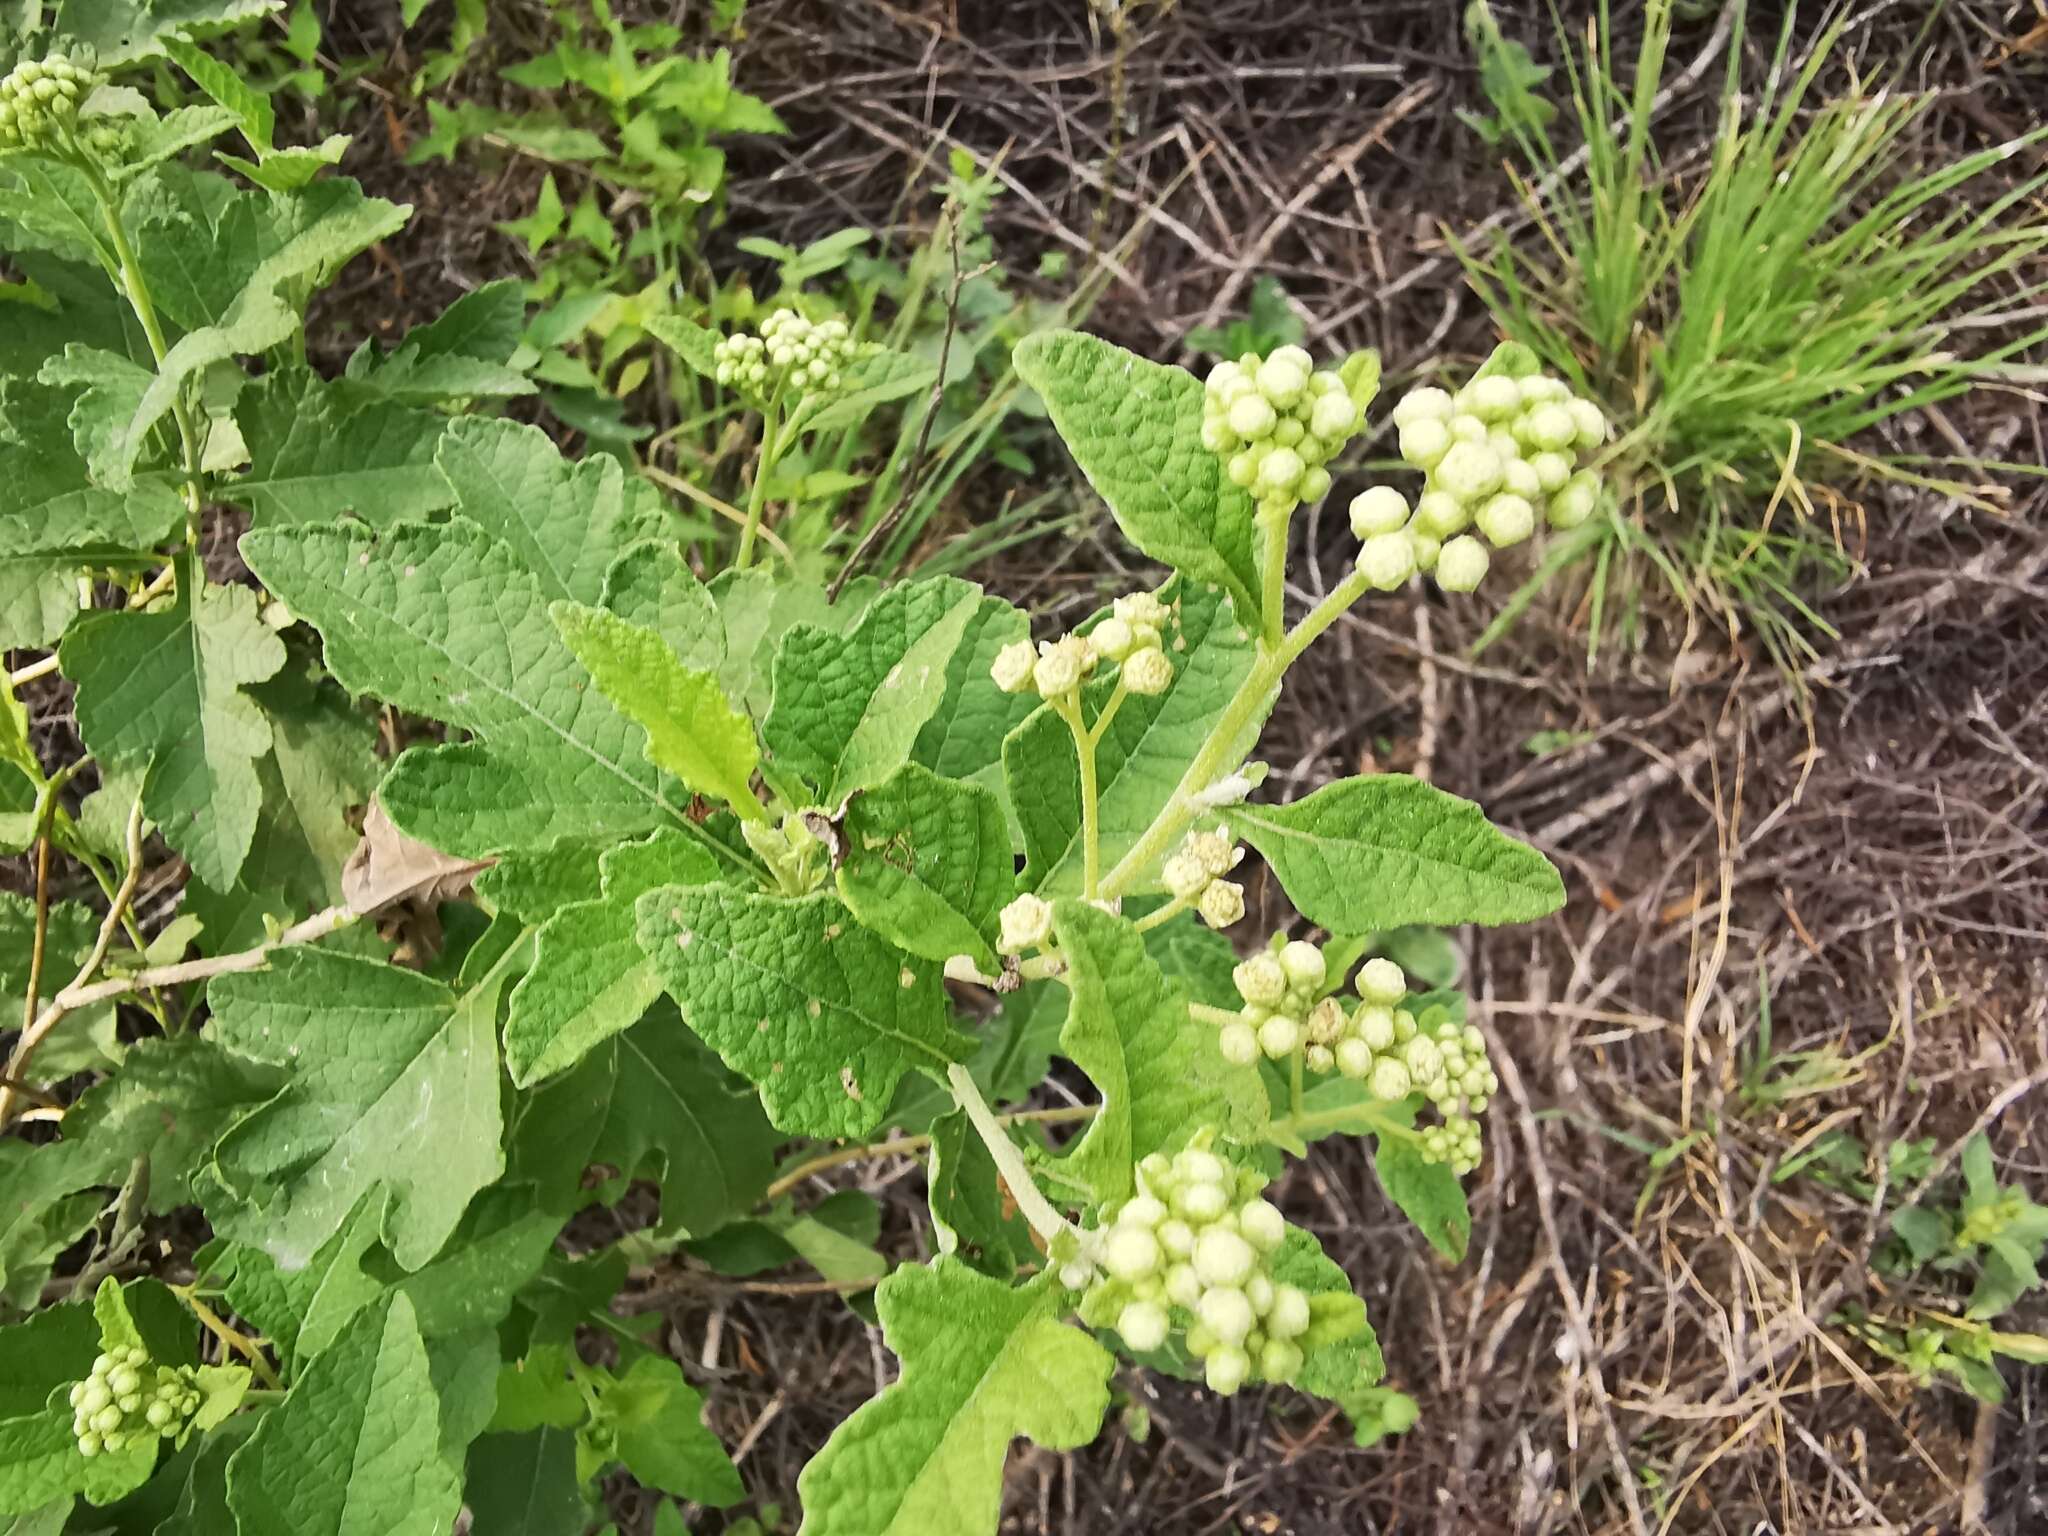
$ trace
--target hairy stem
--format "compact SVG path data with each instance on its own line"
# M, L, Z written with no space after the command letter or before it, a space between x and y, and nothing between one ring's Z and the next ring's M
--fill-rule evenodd
M219 1340L225 1350L240 1355L248 1361L251 1370L265 1389L276 1390L281 1388L280 1380L264 1355L260 1342L242 1333L219 1316L192 1288L173 1286L172 1291L202 1325Z
M770 477L783 447L779 442L779 410L772 399L763 409L762 446L749 496L740 542L734 560L733 569L744 570L750 564L760 527Z
M1084 872L1084 895L1091 900L1097 896L1099 869L1099 817L1096 754L1097 737L1083 723L1077 694L1071 692L1049 701L1051 707L1068 726L1075 745L1080 781Z
M892 1157L915 1155L929 1146L932 1138L927 1133L892 1138L884 1142L835 1149L805 1160L770 1184L764 1194L763 1203L772 1203L818 1173L856 1162L885 1160ZM1091 1119L1099 1112L1096 1106L1085 1105L1003 1113L994 1117L1000 1125L1027 1124L1069 1124Z
M1026 1220L1048 1247L1063 1234L1075 1231L1039 1189L1015 1144L1010 1140L1001 1121L992 1112L967 1069L958 1063L949 1068L948 1080L956 1101L989 1151L1001 1177Z
M124 227L112 188L88 156L79 161L106 224L118 264L121 287L143 330L159 372L169 350L145 278ZM182 386L173 394L172 413L178 430L182 452L187 512L187 546L197 548L203 499L202 449Z
M1285 582L1285 561L1290 518L1260 516L1259 521L1264 534L1262 607L1263 611L1263 642L1268 648L1279 646L1284 632Z

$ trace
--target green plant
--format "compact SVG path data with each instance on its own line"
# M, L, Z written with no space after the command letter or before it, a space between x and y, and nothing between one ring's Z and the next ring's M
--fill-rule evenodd
M1584 163L1552 201L1526 196L1536 236L1459 250L1468 278L1512 336L1613 413L1624 429L1601 462L1616 498L1579 531L1559 541L1486 635L1491 641L1564 569L1591 562L1586 600L1592 649L1610 628L1637 634L1646 573L1789 667L1827 627L1807 599L1812 577L1851 570L1848 531L1861 517L1854 496L1872 478L1929 486L1981 503L1981 463L1958 479L1934 463L1869 443L1870 429L2009 375L2008 363L2048 335L2023 317L2006 322L2001 277L2019 280L2048 243L2048 224L2035 209L2044 178L2031 173L1972 208L1958 200L2046 131L1928 166L1914 140L1936 99L1891 85L1817 103L1816 84L1834 62L1846 17L1827 29L1795 64L1788 12L1759 98L1743 91L1733 45L1711 157L1700 172L1662 162L1651 131L1671 27L1670 0L1650 4L1632 80L1618 72L1606 5L1582 58L1567 52ZM1541 121L1503 117L1531 169L1563 177L1563 159ZM1979 330L1997 338L1979 349L1969 339Z
M1479 59L1481 89L1495 109L1491 115L1460 109L1457 117L1490 146L1498 146L1512 138L1525 138L1545 131L1557 116L1556 106L1538 92L1551 75L1551 69L1536 64L1524 45L1503 35L1487 0L1471 0L1462 19L1466 41Z
M747 1492L684 1370L612 1304L679 1271L702 1283L799 1260L871 1302L903 1371L823 1445L798 1482L809 1534L994 1530L1011 1439L1069 1448L1098 1432L1118 1351L1222 1391L1285 1383L1351 1410L1367 1441L1413 1422L1344 1273L1261 1192L1317 1139L1366 1134L1387 1196L1454 1260L1470 1234L1462 1189L1496 1080L1441 953L1408 927L1533 921L1563 902L1557 871L1465 802L1405 775L1341 779L1287 805L1259 802L1258 737L1291 669L1353 604L1433 566L1447 589L1479 581L1423 509L1370 490L1353 501L1359 565L1305 615L1284 608L1289 522L1375 398L1377 360L1244 355L1203 382L1071 331L1028 337L1013 362L1132 543L1170 576L1035 644L1026 614L958 577L848 582L837 595L741 557L703 581L651 485L477 408L518 389L522 303L499 284L329 379L304 364L306 302L408 213L324 172L326 151L277 146L261 94L132 7L121 52L39 57L0 85L15 136L0 162L12 324L0 340L0 413L15 469L0 485L9 646L55 650L10 672L0 725L0 834L36 868L36 898L0 900L0 967L21 1017L0 1095L1 1301L0 1513L82 1528L412 1533L513 1528L515 1495L578 1531L609 1468L672 1498L729 1508ZM744 394L764 423L762 482L808 429L873 408L906 358L791 314L752 334L665 327L683 364ZM852 1191L807 1203L823 1169L909 1149L926 1157L935 1260L889 1264L872 1200ZM1413 395L1396 414L1441 423L1480 409L1543 440L1558 392L1509 346L1450 405ZM1221 933L1245 918L1235 867L1255 850L1321 943L1275 933L1245 960ZM1510 424L1437 489L1502 543L1528 530L1491 510L1524 447ZM57 671L72 683L85 754L45 771L12 689ZM160 113L104 73L167 52L215 104ZM1095 1087L1080 1108L1021 1109L1058 1054ZM254 583L214 579L221 507L248 521L236 547ZM254 156L215 151L235 180L182 159L237 130ZM657 1184L658 1213L619 1233L636 1176ZM189 872L175 919L138 897L173 885ZM620 1208L569 1244L563 1229L591 1206Z

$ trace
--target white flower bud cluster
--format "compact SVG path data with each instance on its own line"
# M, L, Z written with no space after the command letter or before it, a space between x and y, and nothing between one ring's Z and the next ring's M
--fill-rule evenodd
M131 1346L103 1352L96 1358L89 1377L73 1385L68 1398L74 1413L73 1430L82 1456L117 1453L141 1438L175 1434L200 1406L200 1395L187 1371L151 1366L146 1350Z
M844 385L843 369L868 349L853 340L845 320L836 318L814 323L790 308L778 308L761 322L758 335L737 331L720 339L714 350L716 380L757 403L803 394L833 394Z
M1044 946L1051 937L1053 916L1050 904L1034 894L1026 893L1017 897L1004 907L999 914L999 936L996 948L1000 953L1013 955Z
M1338 372L1314 370L1310 354L1298 346L1282 346L1263 359L1253 352L1217 365L1207 377L1201 438L1205 447L1225 458L1229 479L1254 494L1263 515L1284 516L1300 503L1319 501L1330 489L1331 477L1326 467L1362 425L1362 416Z
M1495 373L1476 379L1454 396L1439 388L1419 388L1406 394L1393 411L1402 459L1426 473L1425 490L1413 507L1392 487L1374 487L1355 498L1350 509L1354 533L1363 541L1358 565L1376 587L1389 591L1417 571L1432 572L1445 591L1471 591L1485 578L1489 546L1505 548L1530 537L1540 512L1553 528L1568 529L1584 523L1598 507L1599 481L1593 471L1577 469L1578 458L1605 443L1609 427L1597 404L1573 396L1562 380L1538 375L1518 379Z
M1224 929L1242 918L1246 909L1242 885L1222 878L1242 862L1244 850L1235 845L1226 828L1220 824L1211 831L1190 831L1179 850L1165 860L1160 875L1170 895L1180 902L1194 904L1202 919L1213 929Z
M42 58L23 60L0 81L0 152L15 149L37 150L55 148L73 139L71 130L78 120L79 108L100 81L89 59L77 61L60 52ZM119 128L111 119L94 119L94 123ZM88 131L89 139L97 133L97 128Z
M1401 1005L1411 988L1399 964L1382 956L1365 962L1354 981L1359 1003L1351 1009L1338 996L1326 995L1327 965L1321 950L1306 941L1292 941L1240 963L1232 975L1245 1006L1219 1033L1219 1050L1232 1064L1249 1065L1262 1056L1279 1061L1300 1050L1305 1069L1322 1075L1333 1071L1368 1086L1374 1098L1391 1103L1421 1092L1443 1117L1443 1124L1421 1133L1426 1161L1448 1163L1461 1176L1478 1166L1482 1146L1475 1116L1483 1113L1499 1085L1479 1029L1447 1019L1427 1027Z
M1236 966L1233 975L1244 1005L1239 1015L1220 1029L1218 1042L1221 1053L1233 1064L1250 1065L1262 1055L1280 1061L1306 1046L1306 1060L1319 1071L1328 1071L1335 1062L1328 1048L1311 1042L1311 1030L1327 1030L1327 1011L1321 1000L1327 978L1327 962L1318 946L1298 939L1256 955Z
M1286 1223L1278 1209L1259 1195L1266 1181L1257 1174L1235 1170L1206 1147L1206 1133L1172 1159L1156 1153L1140 1161L1136 1196L1104 1210L1096 1234L1100 1274L1088 1273L1079 1311L1092 1326L1114 1327L1131 1350L1145 1353L1164 1347L1182 1314L1186 1349L1203 1362L1208 1387L1227 1397L1249 1381L1287 1383L1300 1371L1305 1357L1301 1340L1313 1322L1309 1296L1299 1288L1273 1279L1269 1261L1286 1236Z
M1175 669L1165 650L1164 634L1173 617L1171 608L1151 593L1116 598L1110 616L1100 621L1088 634L1069 633L1053 641L1020 640L1000 649L990 669L997 687L1007 693L1034 691L1047 699L1065 695L1093 674L1103 660L1120 666L1119 679L1131 693L1157 697L1171 685Z

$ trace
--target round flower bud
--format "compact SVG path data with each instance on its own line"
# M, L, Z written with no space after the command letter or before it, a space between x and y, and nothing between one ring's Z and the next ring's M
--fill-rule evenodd
M1213 1286L1204 1292L1196 1310L1203 1325L1209 1329L1220 1342L1231 1345L1241 1344L1254 1325L1255 1318L1249 1302L1243 1292L1233 1286Z
M1237 989L1246 1002L1268 1007L1276 1006L1284 999L1288 985L1288 974L1277 956L1270 953L1260 953L1233 967L1233 979Z
M1284 1384L1291 1382L1306 1361L1301 1347L1289 1341L1273 1339L1267 1342L1259 1357L1258 1367L1260 1376L1269 1382Z
M1406 977L1401 968L1395 961L1385 957L1373 957L1361 966L1354 983L1358 995L1366 1002L1390 1007L1398 1002L1407 994L1408 988Z
M1229 872L1239 861L1231 836L1225 828L1220 825L1211 831L1190 833L1185 844L1186 850L1201 861L1211 875L1220 876Z
M1396 404L1392 412L1392 419L1397 427L1404 428L1418 421L1447 421L1454 411L1452 397L1441 388L1424 387L1411 390Z
M1121 680L1130 692L1143 696L1156 696L1165 692L1171 685L1174 675L1173 664L1161 648L1152 647L1133 652L1123 663Z
M1441 1055L1434 1041L1425 1036L1419 1036L1402 1047L1401 1057L1414 1083L1425 1085L1432 1083L1441 1075L1443 1069Z
M1178 1218L1170 1217L1158 1224L1157 1232L1163 1250L1171 1257L1177 1260L1185 1260L1191 1257L1195 1241L1194 1231L1188 1223Z
M1251 452L1245 451L1234 454L1227 463L1226 470L1228 477L1236 485L1242 488L1249 488L1255 480L1259 461Z
M1435 537L1416 529L1410 529L1406 535L1411 547L1416 570L1426 574L1433 571L1441 550L1441 543Z
M1255 1062L1260 1054L1257 1032L1248 1022L1238 1021L1223 1026L1218 1035L1218 1048L1225 1060L1233 1065L1244 1066Z
M1134 639L1131 627L1126 621L1113 616L1098 623L1088 637L1098 653L1112 661L1122 661L1131 651Z
M1501 486L1503 470L1498 456L1482 443L1460 442L1452 444L1436 467L1434 482L1438 488L1468 503L1481 500L1493 494Z
M1047 647L1034 664L1033 679L1040 694L1049 698L1068 692L1078 685L1081 675L1079 659L1070 651Z
M1395 1016L1392 1009L1382 1004L1369 1003L1359 1009L1353 1020L1353 1028L1358 1038L1374 1051L1383 1051L1390 1048L1396 1040Z
M1210 882L1211 877L1198 858L1182 850L1166 859L1162 867L1162 879L1171 895L1177 900L1190 901L1198 897Z
M1465 391L1465 407L1488 422L1503 420L1515 414L1522 407L1522 390L1516 381L1503 375L1494 375L1474 380Z
M1003 953L1014 954L1043 945L1052 933L1052 909L1047 902L1033 894L1026 893L1017 897L1002 909L999 920L1000 926L998 949Z
M1540 480L1534 468L1527 462L1519 458L1502 460L1504 491L1532 502L1539 500L1543 494Z
M1229 927L1243 917L1246 909L1243 887L1237 883L1225 880L1216 880L1203 891L1198 902L1198 911L1201 918L1211 929L1218 930Z
M1511 546L1529 537L1535 526L1535 510L1528 500L1514 493L1502 493L1491 498L1481 506L1475 516L1475 523L1480 533L1498 549Z
M1321 951L1314 943L1296 939L1284 945L1277 954L1278 963L1291 985L1308 990L1320 988L1327 977L1327 964Z
M1249 1377L1252 1363L1247 1353L1242 1349L1233 1345L1214 1349L1204 1359L1205 1382L1211 1391L1226 1397L1234 1395Z
M1173 1165L1175 1173L1182 1178L1196 1183L1221 1185L1233 1176L1230 1168L1218 1155L1198 1147L1187 1147L1175 1155Z
M1362 1040L1354 1037L1339 1041L1333 1051L1337 1069L1345 1078L1357 1081L1363 1080L1371 1071L1374 1060L1371 1048Z
M1542 451L1561 451L1573 446L1577 436L1577 426L1572 412L1567 406L1559 404L1543 404L1532 410L1521 420L1521 435L1530 447Z
M1604 415L1596 404L1589 400L1575 398L1566 401L1563 408L1570 414L1574 429L1573 445L1581 452L1591 452L1605 443L1608 433L1608 425Z
M1306 1070L1317 1075L1325 1075L1334 1068L1334 1054L1327 1046L1311 1043L1303 1047L1303 1059Z
M1463 530L1470 522L1470 513L1463 502L1443 491L1427 491L1416 502L1416 527L1441 541Z
M1554 494L1565 486L1572 474L1571 460L1564 453L1542 452L1534 455L1527 461L1541 492L1546 495Z
M1273 1304L1265 1319L1267 1333L1274 1339L1292 1340L1307 1332L1312 1320L1308 1296L1294 1285L1276 1285Z
M1554 529L1569 529L1579 526L1589 519L1598 506L1599 486L1597 478L1590 471L1583 471L1571 477L1551 499L1547 508L1547 520Z
M1434 575L1439 587L1448 592L1471 592L1479 586L1487 573L1491 559L1484 545L1470 535L1462 535L1446 542L1440 551Z
M1247 1300L1251 1303L1255 1316L1262 1318L1270 1311L1275 1295L1275 1284L1265 1272L1253 1274L1243 1287Z
M1204 1224L1212 1222L1227 1209L1229 1196L1219 1184L1196 1182L1176 1191L1173 1202L1175 1210L1188 1222Z
M1246 1203L1239 1212L1239 1228L1245 1240L1261 1253L1269 1253L1278 1247L1285 1238L1286 1222L1276 1206L1261 1197Z
M1259 1025L1258 1038L1261 1049L1268 1058L1277 1060L1290 1054L1302 1042L1302 1028L1298 1021L1287 1015L1275 1015Z
M1488 424L1477 415L1469 413L1461 413L1453 416L1447 424L1450 435L1454 443L1461 442L1484 445L1488 442L1490 431Z
M1276 445L1296 450L1307 438L1306 426L1296 417L1291 415L1281 419L1276 425L1273 437Z
M1414 1089L1407 1068L1398 1060L1388 1055L1376 1059L1370 1082L1371 1091L1377 1099L1390 1102L1406 1098Z
M1102 1250L1103 1267L1114 1278L1131 1281L1150 1275L1159 1267L1162 1257L1161 1249L1154 1232L1142 1226L1118 1226L1110 1231Z
M1149 625L1155 629L1162 628L1171 618L1171 609L1154 594L1148 592L1131 594L1116 598L1112 604L1113 615L1134 626Z
M1278 417L1273 405L1261 393L1249 392L1240 395L1228 406L1225 419L1230 430L1240 438L1254 441L1270 434L1277 423Z
M1095 1282L1095 1273L1089 1265L1077 1262L1067 1264L1061 1267L1058 1273L1061 1284L1070 1291L1078 1291L1085 1290Z
M1399 427L1398 445L1401 458L1414 467L1429 471L1437 466L1453 443L1452 435L1444 421L1424 417Z
M1298 360L1288 348L1277 351L1258 366L1255 379L1259 391L1278 409L1288 409L1295 405L1309 385L1310 367L1305 357Z
M1396 1044L1404 1044L1418 1033L1417 1021L1411 1012L1403 1009L1394 1012L1395 1040Z
M1163 1203L1151 1196L1141 1194L1126 1202L1117 1214L1116 1224L1120 1226L1130 1226L1154 1229L1167 1218L1167 1211Z
M1021 692L1031 684L1037 658L1030 640L1026 639L1014 642L1001 648L991 667L991 674L996 685L1001 691L1011 694Z
M1315 401L1310 414L1309 430L1316 436L1327 442L1341 440L1353 433L1359 424L1359 413L1348 394L1340 389L1323 395Z
M1218 454L1227 454L1235 451L1239 440L1230 431L1224 419L1208 415L1201 424L1200 439L1205 450Z
M1157 1350L1165 1344L1169 1330L1169 1318L1165 1309L1153 1302L1135 1301L1126 1305L1119 1314L1115 1328L1130 1350L1141 1353Z
M1360 492L1351 502L1349 508L1350 525L1354 536L1362 540L1378 535L1398 531L1408 524L1411 509L1405 497L1395 488L1385 485L1377 485Z
M1237 1287L1243 1285L1257 1267L1257 1252L1240 1233L1216 1226L1198 1236L1192 1262L1197 1274L1208 1287Z
M1258 471L1258 484L1268 492L1285 492L1293 489L1305 470L1300 456L1289 447L1277 446L1266 457Z
M1183 1262L1174 1265L1168 1270L1164 1279L1163 1293L1171 1303L1192 1311L1199 1302L1204 1289L1191 1264Z
M1350 1025L1341 1002L1336 997L1325 997L1316 1004L1304 1021L1307 1038L1316 1045L1323 1046L1331 1045L1344 1036Z
M1305 503L1313 504L1321 501L1330 491L1333 481L1327 470L1320 467L1311 467L1304 472L1298 491L1299 499Z
M1371 586L1380 591L1394 591L1414 574L1416 567L1414 546L1407 533L1391 532L1372 536L1363 542L1357 560L1357 568Z

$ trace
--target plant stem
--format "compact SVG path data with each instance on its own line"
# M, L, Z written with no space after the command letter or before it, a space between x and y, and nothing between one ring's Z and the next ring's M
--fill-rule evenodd
M1084 896L1091 900L1097 896L1099 868L1099 815L1096 764L1096 736L1083 725L1077 693L1071 691L1048 702L1068 726L1076 749L1080 781L1084 868Z
M1263 517L1259 519L1265 536L1262 597L1263 619L1263 640L1266 647L1278 647L1284 631L1285 582L1285 562L1289 522L1289 517Z
M1219 1027L1243 1021L1243 1015L1235 1011L1194 1002L1187 1004L1191 1019Z
M1096 895L1109 900L1126 893L1156 863L1199 813L1194 799L1242 760L1241 739L1266 709L1292 663L1355 602L1369 589L1370 583L1355 570L1291 631L1272 644L1261 638L1255 661L1156 819L1102 880Z
M266 1389L281 1390L280 1380L264 1355L259 1343L230 1325L201 1300L194 1289L172 1286L172 1291L207 1330L220 1340L225 1349L241 1355L248 1360L251 1370Z
M159 372L169 350L143 274L130 243L111 189L90 157L81 157L79 162L110 235L127 299L141 326ZM188 546L197 548L202 505L202 452L182 386L173 393L172 412L180 437L184 469Z
M956 1101L989 1151L1000 1176L1027 1221L1049 1248L1062 1235L1076 1231L1042 1194L1017 1148L1009 1139L1001 1121L993 1114L966 1067L957 1063L949 1068L948 1081Z
M1289 1084L1290 1120L1298 1119L1302 1113L1304 1092L1304 1048L1298 1043L1290 1055L1290 1077Z
M885 1142L834 1149L805 1160L769 1185L763 1196L764 1203L772 1203L818 1173L856 1162L877 1161L897 1156L912 1156L928 1147L932 1138L926 1133L893 1138ZM1091 1119L1099 1112L1096 1106L1085 1105L1003 1113L994 1117L1003 1126L1018 1124L1068 1124Z
M772 400L763 407L762 447L749 496L740 543L734 559L734 570L744 570L750 564L761 521L769 481L782 449L779 441L779 410Z
M1156 928L1195 905L1195 898L1176 897L1135 921L1134 928L1141 934Z

